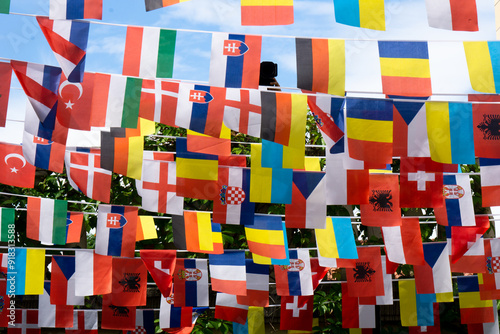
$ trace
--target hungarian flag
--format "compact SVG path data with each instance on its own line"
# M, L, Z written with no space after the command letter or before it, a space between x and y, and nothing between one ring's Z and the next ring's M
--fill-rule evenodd
M152 250L142 249L140 252L140 256L146 267L161 293L166 298L170 296L171 292L176 261L176 250Z
M369 191L368 204L362 204L360 205L362 224L368 226L397 226L401 225L401 219L399 183L399 179L397 175L389 174L371 174L369 177Z
M136 306L117 306L112 303L112 294L103 295L102 308L101 327L102 329L135 330L136 326Z
M27 216L27 237L31 239L40 241L42 244L53 245L51 244L62 245L66 244L66 231L67 209L67 201L44 198L32 197L28 197Z
M12 74L12 69L9 63L3 62L0 65L0 127L5 127L6 123L7 111L10 91L10 87ZM0 10L1 13L1 7Z
M133 258L119 258L115 257L112 261L112 286L111 301L113 305L124 306L137 306L146 305L147 277L147 271L146 267L141 259Z
M206 259L178 259L176 261L174 276L174 293L176 297L174 301L174 306L184 306L203 307L209 305L208 264Z
M299 330L310 331L312 330L313 312L313 296L282 296L281 299L280 324L280 330Z
M346 271L349 295L353 297L361 297L380 296L384 295L383 275L385 268L382 268L381 256L379 247L358 247L358 258L356 262L355 268L347 268Z
M75 253L75 294L78 296L85 296L107 294L111 293L112 289L111 283L112 275L112 257L103 255L96 254L93 250L77 250Z

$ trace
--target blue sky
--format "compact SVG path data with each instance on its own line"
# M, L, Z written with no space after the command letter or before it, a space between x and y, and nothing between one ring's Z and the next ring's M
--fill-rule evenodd
M465 93L471 92L461 40L495 40L493 0L477 0L479 15L480 32L452 32L428 27L424 0L386 0L386 31L376 31L346 26L335 22L333 0L294 0L295 23L287 26L247 27L240 26L240 0L193 0L146 13L143 0L103 0L103 22L117 25L91 24L86 69L92 72L121 73L125 39L126 25L154 26L178 30L174 75L178 79L207 82L209 73L211 32L225 32L263 35L262 59L277 62L279 67L278 80L283 87L295 87L296 79L294 36L307 37L322 37L346 39L346 90L359 92L379 92L381 88L377 46L376 40L423 40L436 41L429 44L433 90L439 94ZM0 15L0 26L2 30L0 37L0 57L59 66L38 26L34 17L15 15ZM11 0L11 12L38 15L48 15L49 0ZM24 111L23 91L12 89L8 119L23 119ZM3 136L3 129L0 133L0 140L11 140ZM15 79L12 86L19 87Z

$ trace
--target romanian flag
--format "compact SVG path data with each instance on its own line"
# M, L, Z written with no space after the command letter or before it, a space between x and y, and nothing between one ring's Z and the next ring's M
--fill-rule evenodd
M348 148L350 157L359 160L363 160L368 163L379 164L383 165L392 163L393 127L393 106L392 102L385 100L366 99L354 98L346 98L346 132L348 140Z
M410 280L402 280L398 281L400 298L400 306L401 322L402 326L434 326L434 309L433 305L436 301L436 294L417 294L416 291L415 279Z
M434 102L426 102L426 107L427 127L431 157L434 161L443 163L464 164L475 164L473 132L472 111L472 104L464 103Z
M344 96L345 92L345 40L324 39L296 38L297 81L297 88L304 89L310 91L324 93L333 95Z
M196 252L212 254L224 254L220 224L212 223L209 212L193 211L184 211L184 216L172 215L172 222L174 234L174 243L177 249L184 249L192 252Z
M351 221L349 217L327 217L326 222L326 229L315 229L315 235L319 254L323 257L332 258L357 259L358 257L356 245L352 231Z
M389 41L379 41L378 44L382 78L383 93L387 95L418 96L428 96L432 95L430 72L428 48L427 42Z
M356 27L366 28L376 30L385 30L385 15L384 0L334 0L335 16L335 22Z
M293 24L294 20L293 5L293 0L241 0L241 25L247 26L252 25L256 26L277 25L284 25Z
M497 94L500 92L500 63L498 60L498 56L500 53L500 42L494 41L473 41L469 42L463 42L465 51L470 80L473 89L479 92Z
M479 283L477 276L461 276L457 278L461 322L462 324L485 323L490 323L494 321L494 317L493 304L492 300L480 300Z
M253 224L245 226L245 232L248 246L253 258L254 262L258 264L289 265L288 245L287 241L285 224L279 216L264 216L256 215Z
M14 256L14 265L8 267L7 279L15 281L15 295L42 295L44 291L45 259L45 249L34 249L16 248Z

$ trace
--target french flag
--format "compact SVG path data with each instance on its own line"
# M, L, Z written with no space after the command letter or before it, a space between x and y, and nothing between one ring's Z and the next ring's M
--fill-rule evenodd
M286 266L282 266L274 265L274 269L275 273L277 294L281 296L300 296L313 295L314 291L312 281L312 275L310 261L309 250L305 249L298 249L296 250L289 250L290 261L290 265Z
M219 87L242 88L258 88L260 72L261 46L262 40L261 36L231 34L223 33L214 33L212 36L212 49L210 67L209 81L210 85Z
M102 0L50 0L49 18L52 19L62 20L67 19L67 20L86 19L102 19Z
M245 251L237 251L227 250L222 254L209 254L209 267L212 286L212 290L237 295L245 295L247 290L246 280Z
M496 206L500 205L500 159L493 159L479 158L480 169L480 173L482 196L482 206L485 207Z

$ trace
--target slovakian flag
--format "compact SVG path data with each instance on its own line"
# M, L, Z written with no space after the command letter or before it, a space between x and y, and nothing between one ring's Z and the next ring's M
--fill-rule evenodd
M56 305L84 305L84 296L76 296L76 279L75 256L60 256L52 255L51 278L51 283L53 290L50 296L50 303Z
M102 0L50 0L50 4L49 19L59 20L96 19L102 19Z
M137 226L138 207L100 204L98 208L97 227L96 231L95 252L101 255L132 257L134 256Z
M28 197L27 216L27 237L31 239L40 241L41 243L50 245L54 244L59 245L64 245L66 242L66 230L67 208L67 201L33 197Z
M313 296L282 296L281 299L280 324L280 330L299 330L310 331L312 330L313 312Z
M101 327L102 329L135 330L136 326L136 306L120 306L112 304L112 294L103 295L102 308Z
M220 87L243 88L258 88L259 84L261 49L262 36L252 35L245 35L222 33L212 33L212 40L209 82L210 85Z
M64 158L68 180L71 186L75 189L82 192L86 196L101 202L110 203L110 193L112 177L112 172L108 170L101 168L101 157L100 152L86 152L79 149L76 151L66 151L65 158Z
M63 144L36 136L24 131L23 138L23 155L30 164L39 168L53 171L57 173L62 173L64 164L64 159L66 146Z
M60 68L46 65L11 60L11 66L14 71L36 114L45 127L52 129L54 128L57 108L57 93L62 72Z
M360 303L360 298L350 296L348 287L346 283L341 283L342 299L342 328L376 328L375 305L366 305Z
M466 0L457 2L452 0L437 0L433 1L426 1L425 3L427 11L427 18L430 27L456 31L478 31L478 18L477 13L476 0Z
M255 203L250 202L250 169L237 167L219 167L218 172L218 184L219 192L218 196L213 199L213 221L216 223L238 225L248 225L254 223Z
M191 327L192 323L193 307L175 307L174 302L175 298L171 297L167 297L161 296L160 308L159 323L160 328L172 328Z
M284 25L293 24L294 20L293 5L293 0L270 0L266 1L260 0L241 0L241 26L257 26L280 25Z
M10 64L6 62L2 62L0 65L0 127L5 127L6 123L7 111L9 98L11 81L12 75L12 68ZM0 10L1 13L1 7Z
M111 302L113 305L124 306L137 306L146 305L147 277L147 269L142 260L137 258L122 258L114 257L112 261L112 285Z
M14 295L43 295L45 270L46 269L45 262L45 249L36 249L16 248L14 254L14 264L8 266L7 277L8 281L12 280L16 281Z
M369 192L369 170L365 169L348 169L344 166L347 159L349 159L346 153L340 154L326 154L326 201L327 205L339 205L368 204Z
M380 296L384 295L383 273L385 272L385 268L382 268L381 256L379 247L358 247L358 258L356 262L355 268L346 268L349 295L353 297L361 297Z
M213 223L211 221L209 212L193 211L185 211L183 216L172 215L172 224L174 244L177 249L184 249L189 251L210 254L221 254L224 252L223 247L223 243L220 225L221 224Z
M249 249L252 254L252 257L255 263L262 264L266 264L289 265L288 247L285 224L279 216L260 215L256 215L253 224L245 226L245 234Z
M425 265L425 261L421 236L420 226L418 218L413 218L403 217L401 226L382 226L382 232L386 251L389 261L396 263L418 265Z
M482 190L482 206L484 207L495 206L500 205L500 180L498 176L500 171L500 159L491 159L479 158L480 170L481 192Z
M416 293L416 285L415 280L411 279L406 280L401 280L398 282L398 286L400 293L400 306L401 322L402 326L434 326L434 309L433 305L436 301L436 294L420 294Z
M82 82L83 79L87 45L90 23L88 22L68 20L52 20L45 17L37 17L37 21L59 64L64 74L67 78L69 82Z
M232 130L255 137L260 137L261 119L261 93L257 90L251 90L231 88L226 88L226 95L224 103L224 115L223 120L225 125Z
M443 196L444 206L434 208L437 222L442 225L455 226L475 226L476 222L474 212L470 182L468 175L459 174L455 175L443 175Z
M319 255L328 258L357 259L358 257L356 245L352 228L351 219L348 217L326 217L326 229L315 229L315 237Z
M299 249L295 250L289 250L290 265L274 265L274 269L276 282L276 290L278 295L283 296L300 296L313 295L314 293L312 281L312 277L309 250L307 249Z
M97 310L73 310L73 326L69 328L66 328L66 334L97 334L98 330L98 317Z
M269 304L269 266L255 263L252 259L245 259L246 271L246 294L237 296L237 303L245 305L267 307Z
M108 294L112 292L111 280L112 276L112 257L103 255L96 254L93 250L77 250L75 253L75 294L78 296L103 295Z
M361 204L360 207L362 220L362 224L368 226L397 226L401 225L401 213L399 200L400 196L399 191L399 180L397 175L391 174L371 174L369 177L369 192L368 204Z
M185 306L202 307L209 306L208 264L206 259L178 259L176 261L174 276L174 293L176 297L174 301L174 306Z
M158 123L164 124L169 126L176 127L175 122L178 97L179 87L179 82L156 79L157 80L144 79L142 85L139 112L139 116L146 119L152 120Z
M58 305L51 304L52 295L60 288L55 283L46 281L44 284L44 293L38 299L38 323L39 327L60 328L68 327L73 325L73 305L68 305L64 304Z
M477 276L458 276L457 280L460 312L461 324L486 323L494 322L494 312L492 300L480 300L479 283Z
M239 304L237 300L237 296L235 295L218 292L216 297L215 312L215 318L238 323L242 324L246 324L249 306Z
M140 256L146 267L161 293L166 298L170 296L171 292L176 261L176 250L154 250L142 249L140 252Z
M83 223L83 212L69 212L68 210L66 221L66 243L76 243L80 242L81 237L82 233Z
M171 78L173 71L176 37L176 30L161 29L154 27L142 27L128 26L127 31L125 45L123 68L122 74L124 75L145 78Z
M245 295L247 287L246 282L245 251L227 250L222 254L209 254L209 266L212 290L229 294L238 295Z

